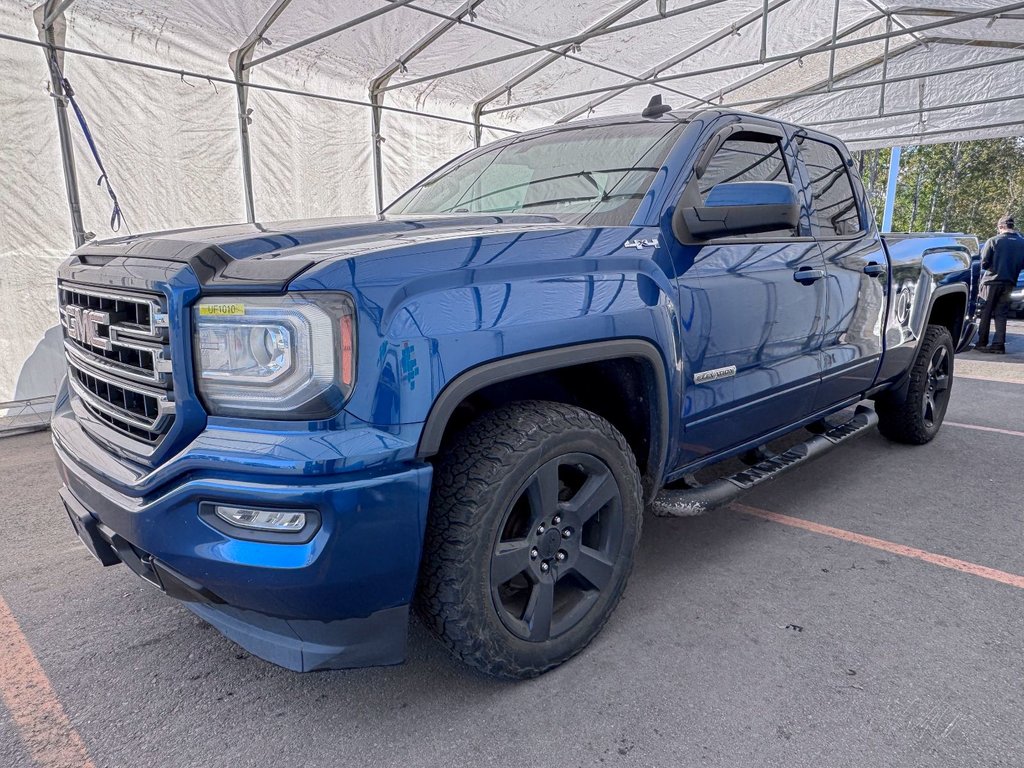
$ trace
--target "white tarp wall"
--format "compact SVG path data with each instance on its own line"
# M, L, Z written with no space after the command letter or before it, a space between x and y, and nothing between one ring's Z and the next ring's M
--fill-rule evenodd
M920 0L903 3L854 0L348 0L76 0L66 7L63 68L88 119L132 232L245 220L246 212L237 101L228 54L239 48L273 8L279 11L252 51L247 77L254 217L262 221L366 213L376 210L374 146L379 146L384 204L438 164L474 145L477 121L483 142L517 130L596 115L639 111L654 92L681 109L719 104L778 115L841 135L855 148L1013 135L1024 133L1024 3L1001 0ZM56 264L74 247L46 57L32 13L42 0L0 0L0 85L0 402L52 393L61 370L53 275ZM85 230L109 238L110 203L73 114L69 114ZM381 111L379 139L374 141L369 91L374 80ZM171 69L156 71L73 52L88 52ZM334 30L292 51L289 47Z

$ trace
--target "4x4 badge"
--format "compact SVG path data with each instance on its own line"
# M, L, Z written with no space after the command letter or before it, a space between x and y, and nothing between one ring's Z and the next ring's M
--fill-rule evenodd
M623 247L628 248L633 248L640 250L646 247L659 247L659 242L657 237L649 239L631 239L626 241Z

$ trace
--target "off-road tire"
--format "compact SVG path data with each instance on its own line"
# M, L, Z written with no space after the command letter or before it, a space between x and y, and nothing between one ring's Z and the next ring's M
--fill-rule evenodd
M554 402L526 401L500 407L479 417L446 448L436 467L416 606L427 627L460 660L490 675L513 679L533 678L561 664L583 650L600 631L620 599L632 567L640 535L643 508L640 473L630 448L621 434L604 419L584 409ZM558 605L557 583L564 581L561 596L578 597L574 590L579 582L582 617L559 635L539 641L515 635L497 595L492 567L513 514L533 520L534 499L556 497L535 489L554 465L558 510L568 509L567 519L574 514L567 505L583 498L582 488L600 487L589 506L598 506L597 496L617 490L618 498L607 503L577 530L580 546L593 524L615 526L616 539L601 533L601 540L618 552L605 557L606 588L595 590L571 568L575 556L582 567L585 547L577 546L577 555L549 548L569 543L573 530L558 529L547 515L548 538L538 543L550 559L544 573L552 581L550 605ZM563 478L582 466L576 458L599 468L594 475L582 474L576 497ZM542 574L525 570L515 576L532 599ZM539 568L533 548L526 569ZM533 521L527 537L539 530ZM621 515L621 528L613 524Z
M876 409L879 419L878 428L883 435L892 441L909 444L922 445L932 440L938 432L947 408L953 381L954 353L953 343L949 330L944 326L928 325L910 372L910 380L905 395L900 396L892 392L884 392L876 401ZM933 370L937 356L943 358L946 366L944 388L936 392L936 377ZM928 397L932 398L931 419L927 415Z

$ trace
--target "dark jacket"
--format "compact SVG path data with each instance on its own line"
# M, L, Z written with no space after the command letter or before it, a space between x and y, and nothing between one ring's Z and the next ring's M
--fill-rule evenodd
M982 266L988 273L981 278L983 283L1003 282L1015 284L1019 274L1024 268L1024 239L1018 231L1000 234L988 240L982 248Z

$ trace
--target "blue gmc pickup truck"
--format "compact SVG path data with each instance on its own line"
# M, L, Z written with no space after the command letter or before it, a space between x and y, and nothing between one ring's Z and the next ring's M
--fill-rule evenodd
M845 146L828 135L759 116L724 110L681 113L654 106L639 115L572 123L521 134L469 152L429 175L379 216L171 231L91 243L77 250L59 269L58 288L68 374L55 405L52 434L63 484L60 497L80 538L103 565L123 563L253 653L295 671L396 663L404 658L410 606L458 658L494 676L537 676L579 653L605 624L622 594L636 554L644 509L663 515L699 514L875 425L894 441L921 445L936 436L949 400L955 354L975 331L968 304L977 239L947 234L880 237ZM735 456L746 468L699 484L696 471ZM804 426L807 439L773 456L763 446Z

